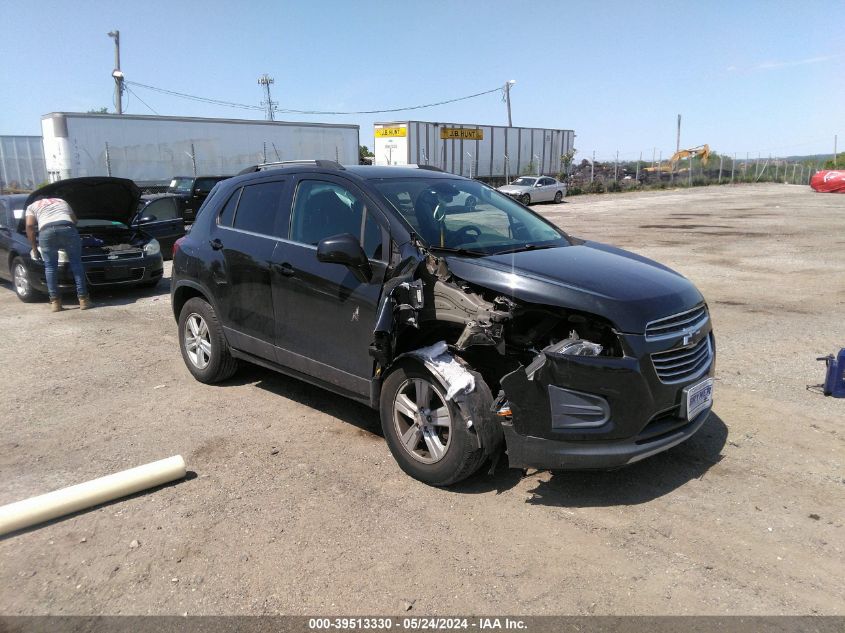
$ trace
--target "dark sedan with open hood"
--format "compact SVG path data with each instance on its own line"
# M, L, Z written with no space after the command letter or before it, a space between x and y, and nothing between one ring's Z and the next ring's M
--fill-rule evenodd
M0 230L0 275L11 280L20 299L27 302L41 298L47 290L43 261L32 259L25 231L24 209L34 201L44 198L61 198L68 202L78 218L77 226L83 245L82 258L88 284L95 292L99 287L130 286L153 286L161 279L163 272L162 248L155 236L156 232L169 236L174 231L184 232L178 217L172 221L173 227L155 217L143 213L147 207L140 204L141 192L131 180L111 177L87 177L64 180L44 186L28 196L6 196L0 208L2 223ZM75 287L65 253L59 251L60 290L69 291Z

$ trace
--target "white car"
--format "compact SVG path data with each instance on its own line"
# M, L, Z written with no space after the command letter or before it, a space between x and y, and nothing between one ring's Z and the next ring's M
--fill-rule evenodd
M533 203L551 201L559 204L566 194L566 185L552 177L544 177L522 176L507 185L498 188L498 191L516 199L526 206Z

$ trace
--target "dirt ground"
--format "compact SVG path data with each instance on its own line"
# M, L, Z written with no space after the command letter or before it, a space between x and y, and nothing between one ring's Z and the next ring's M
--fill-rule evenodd
M805 186L757 185L571 198L563 204L534 207L575 235L619 245L668 264L693 280L709 300L717 338L718 362L715 414L693 439L665 453L616 472L560 473L502 470L492 477L482 474L447 490L428 487L405 476L390 457L375 411L261 368L245 367L223 386L205 386L192 379L179 356L166 279L157 289L100 296L98 309L50 314L45 304L22 305L7 284L0 288L0 332L4 375L0 392L0 505L180 453L196 477L0 540L0 613L7 614L641 614L845 614L845 470L845 402L806 390L823 379L823 365L815 360L845 344L845 196L814 194Z

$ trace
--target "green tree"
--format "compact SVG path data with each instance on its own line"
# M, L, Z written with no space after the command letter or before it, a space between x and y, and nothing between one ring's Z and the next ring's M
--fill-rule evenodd
M833 158L825 162L823 168L826 169L845 169L845 152L837 153L835 161Z
M359 158L363 160L365 158L373 157L374 155L367 146L361 145L359 147Z
M102 108L94 109L89 109L86 113L93 114L104 114L108 113L108 111L107 107L100 107Z

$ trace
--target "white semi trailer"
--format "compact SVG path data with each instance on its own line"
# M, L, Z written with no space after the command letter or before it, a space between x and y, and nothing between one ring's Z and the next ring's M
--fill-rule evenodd
M326 159L348 164L359 163L359 126L348 124L297 123L289 122L131 115L68 113L50 113L42 117L42 136L47 174L50 181L74 177L108 175L127 178L140 182L164 182L177 175L232 175L250 165L263 162L302 159Z
M418 121L374 123L374 165L403 165L410 164L431 165L452 173L475 178L510 178L526 173L557 175L562 167L561 156L572 151L575 135L573 130L482 125L463 123L442 123Z

